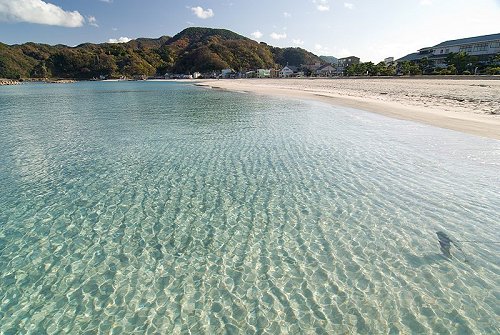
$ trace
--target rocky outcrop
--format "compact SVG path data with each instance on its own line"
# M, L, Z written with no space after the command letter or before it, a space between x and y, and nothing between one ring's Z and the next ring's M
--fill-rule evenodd
M4 79L0 78L0 86L12 85L16 85L20 84L20 82L16 80L10 79Z

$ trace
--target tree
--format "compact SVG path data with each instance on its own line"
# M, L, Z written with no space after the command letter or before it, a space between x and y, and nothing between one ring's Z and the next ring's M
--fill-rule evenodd
M400 64L400 70L403 75L410 75L411 63L409 61L405 61Z
M45 78L50 77L50 74L48 69L47 68L44 60L42 60L34 67L30 74L31 77L36 78Z
M432 63L427 57L423 57L423 58L419 60L419 67L421 71L423 74L427 74L431 73L434 69L433 65L432 67Z
M465 52L461 52L457 53L449 53L446 59L447 66L454 66L457 74L462 74L466 70L473 70L478 62L478 58L475 56L471 56Z
M498 53L491 59L491 63L494 65L500 65L500 53Z
M356 64L353 65L349 66L348 66L345 71L346 71L346 75L349 76L354 76L356 73Z
M364 63L365 65L366 72L364 74L366 75L373 76L377 74L377 68L374 63L370 61L371 62Z
M457 69L455 65L449 65L447 68L448 73L446 74L450 74L455 75L457 74Z
M404 75L421 75L422 73L421 69L420 68L417 64L407 61L405 61L400 64L400 72Z
M396 67L393 65L389 65L382 61L383 62L379 62L376 66L376 75L385 76L394 76L396 73Z
M489 75L500 75L500 67L490 67L486 69L486 73Z

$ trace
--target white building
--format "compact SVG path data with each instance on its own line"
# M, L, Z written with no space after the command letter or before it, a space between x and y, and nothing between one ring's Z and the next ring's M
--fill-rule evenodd
M500 52L500 34L494 34L492 35L487 35L443 42L433 47L432 54L435 56L445 55L451 53L465 52L470 55L477 56L484 55L495 54Z
M279 77L284 78L290 77L294 76L297 72L297 67L287 65L281 69L279 73Z
M397 60L398 64L405 61L411 61L416 62L426 58L435 66L441 67L446 66L446 58L451 53L465 52L469 55L478 57L480 61L487 63L491 57L499 53L500 53L500 33L496 34L486 35L446 41L438 44L432 47L426 47L418 50L418 52L407 55Z
M336 71L336 69L333 65L329 64L326 64L316 69L315 73L319 76L326 77L332 76Z

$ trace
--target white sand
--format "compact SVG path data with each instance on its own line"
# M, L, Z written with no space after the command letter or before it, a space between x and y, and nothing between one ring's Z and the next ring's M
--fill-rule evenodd
M391 117L414 121L485 137L500 139L500 80L470 79L390 78L377 78L361 79L353 78L351 79L252 79L230 80L206 80L198 82L198 85L230 90L249 92L257 94L276 95L294 98L319 100L333 104L379 113Z

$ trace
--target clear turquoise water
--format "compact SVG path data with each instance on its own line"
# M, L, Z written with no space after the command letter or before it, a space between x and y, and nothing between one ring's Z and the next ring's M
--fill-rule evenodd
M25 85L0 88L0 334L108 333L165 334L184 333L252 333L479 334L500 333L499 244L461 244L465 255L453 248L454 259L448 260L441 256L434 231L443 230L460 240L500 241L500 142L319 103L263 97L204 89L185 84L158 82L123 82L62 85Z

